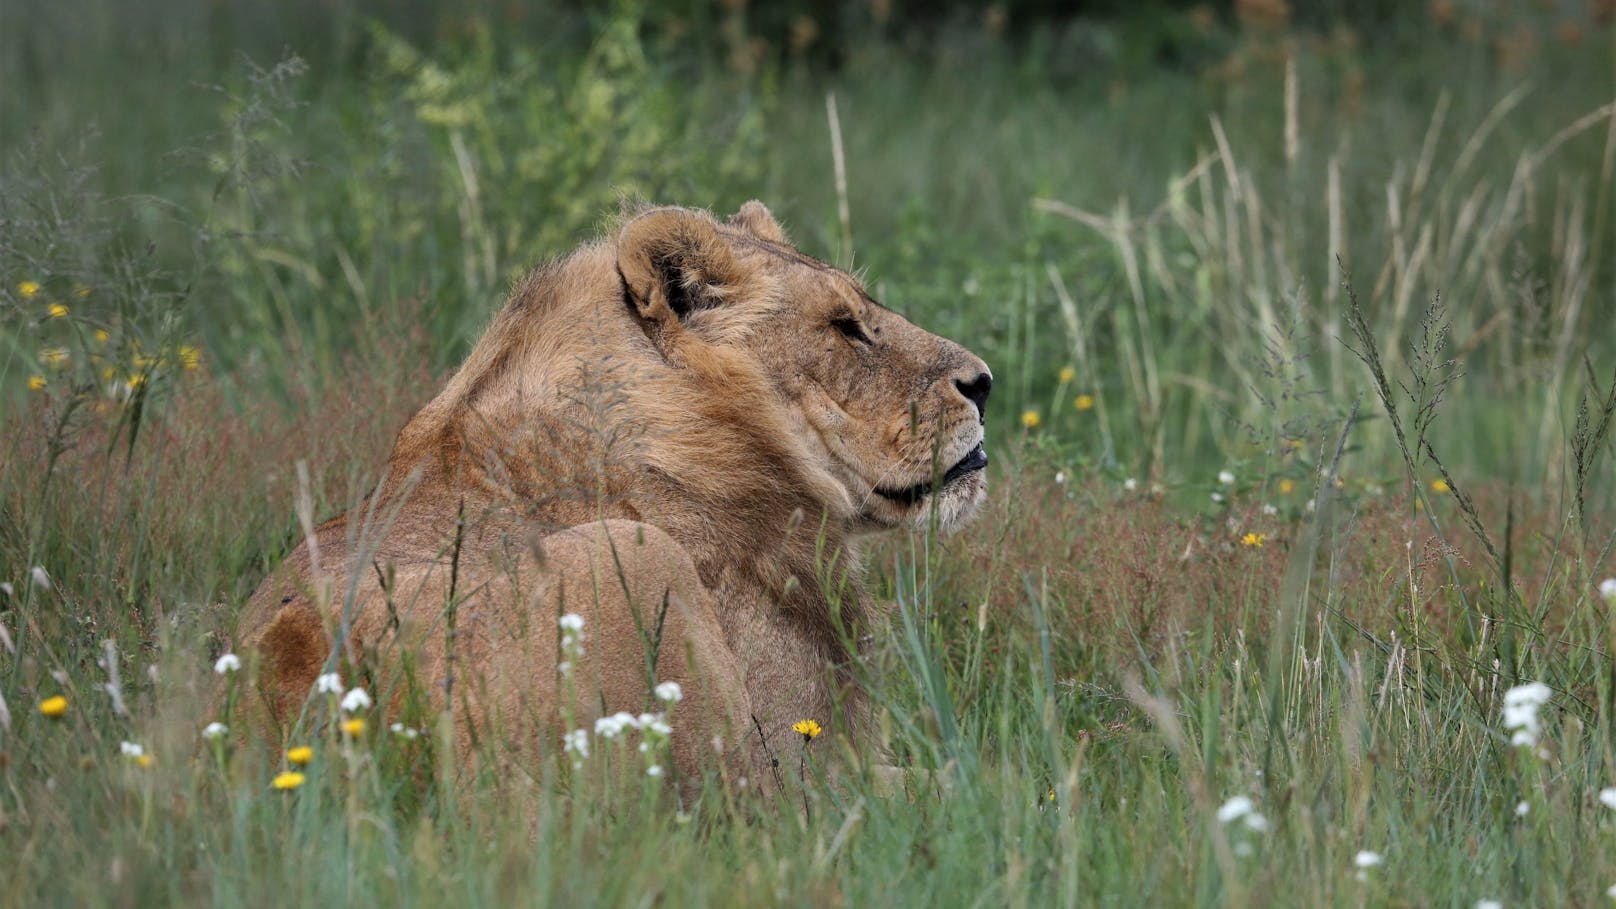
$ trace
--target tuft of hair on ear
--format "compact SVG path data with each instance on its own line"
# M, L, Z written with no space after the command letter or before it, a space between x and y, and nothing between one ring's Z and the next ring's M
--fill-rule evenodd
M783 245L789 244L786 234L767 207L760 201L755 199L745 202L736 213L726 220L729 225L743 230L762 240Z
M624 225L618 239L618 267L631 301L643 317L660 320L670 316L681 319L698 309L719 305L739 290L745 279L726 240L720 235L716 222L704 212L678 208L661 208L642 213Z

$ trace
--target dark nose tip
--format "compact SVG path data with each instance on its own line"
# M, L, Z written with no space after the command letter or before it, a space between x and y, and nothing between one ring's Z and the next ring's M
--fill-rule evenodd
M992 375L987 372L982 372L970 381L955 379L955 385L964 396L973 403L979 413L979 419L985 419L985 405L990 393L992 385Z

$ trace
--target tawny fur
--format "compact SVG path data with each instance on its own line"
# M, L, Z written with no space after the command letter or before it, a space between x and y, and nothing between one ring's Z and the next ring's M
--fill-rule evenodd
M985 364L958 345L925 332L872 301L852 277L793 249L764 205L751 201L727 222L687 209L655 208L634 213L613 236L536 272L517 288L455 376L400 432L380 490L363 507L321 526L254 595L240 622L238 641L260 667L250 706L258 734L279 741L300 714L318 674L336 667L374 687L394 714L405 708L408 677L432 710L454 710L458 758L526 761L557 752L564 725L588 728L601 713L649 708L651 681L678 680L686 695L672 712L674 771L687 782L712 771L761 782L771 756L789 761L801 743L789 726L808 717L858 744L868 708L852 669L874 609L863 583L858 538L883 529L924 526L935 514L948 529L971 517L984 497L981 408L990 380ZM585 616L585 653L567 682L557 674L557 618L564 610ZM661 621L661 640L649 663L647 641Z

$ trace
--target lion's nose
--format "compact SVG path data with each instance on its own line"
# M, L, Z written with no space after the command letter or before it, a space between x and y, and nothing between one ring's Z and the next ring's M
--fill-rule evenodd
M985 405L992 387L992 377L990 373L984 370L969 381L956 378L954 383L964 397L976 407L980 420L985 420Z

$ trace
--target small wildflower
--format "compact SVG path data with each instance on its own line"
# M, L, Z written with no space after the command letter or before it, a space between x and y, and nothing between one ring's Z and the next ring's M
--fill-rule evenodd
M154 758L146 752L142 745L124 740L120 745L120 751L122 755L130 759L133 763L142 768L149 768L154 762Z
M1080 394L1074 400L1074 406L1077 411L1082 412L1090 410L1095 406L1095 398L1089 394Z
M1058 375L1059 382L1063 384L1069 383L1075 379L1076 371L1073 366L1068 365L1061 368Z
M1241 539L1242 545L1255 548L1261 548L1264 544L1266 540L1266 534L1251 532L1247 532Z
M1133 492L1137 490L1138 486L1138 482L1133 476L1125 479L1122 485L1124 491Z
M31 298L37 295L41 291L41 286L38 282L30 280L20 282L17 286L17 290L20 296L25 299Z
M1210 496L1212 502L1216 504L1220 504L1224 502L1224 496L1218 492L1213 492Z
M1503 905L1500 901L1483 899L1476 902L1475 909L1503 909Z
M805 719L797 722L792 725L792 730L800 734L804 737L805 742L812 740L821 734L822 730L819 724L813 719Z
M58 347L48 347L42 349L38 355L39 361L47 366L58 367L65 365L70 359L70 353L66 348Z
M51 303L47 308L48 315L52 319L62 319L67 317L70 313L69 307L64 304L58 303Z
M365 730L366 724L363 718L354 717L341 721L340 726L341 730L347 735L351 737L356 737L362 734Z
M1532 682L1509 689L1504 695L1503 719L1505 728L1513 731L1511 745L1529 747L1536 745L1541 731L1541 722L1538 716L1538 710L1552 695L1552 690L1540 682Z
M628 729L636 729L640 728L639 720L634 716L625 712L619 712L610 716L598 718L595 724L595 731L597 735L607 739L613 739Z
M1361 850L1355 856L1353 862L1357 870L1355 876L1360 882L1368 879L1368 869L1381 865L1385 858L1379 853L1367 850Z
M214 665L214 670L216 674L223 675L234 672L239 671L242 665L239 657L233 653L227 653L218 658Z
M1291 493L1295 490L1295 483L1292 479L1286 478L1281 478L1277 485L1278 491L1282 494L1287 495Z
M1616 787L1606 787L1599 792L1598 799L1603 806L1616 811Z
M1271 504L1266 503L1261 506L1261 513L1266 516L1274 516L1278 514L1278 508Z
M666 703L676 703L683 699L682 690L678 683L674 681L664 681L656 686L654 690L655 696L660 700Z
M1237 796L1229 799L1218 809L1216 816L1220 823L1226 824L1250 814L1254 809L1254 804L1249 797Z
M303 773L295 771L288 771L277 775L271 780L274 789L286 791L293 790L304 784L306 778Z
M1440 494L1444 494L1450 492L1450 487L1446 480L1440 478L1431 482L1430 487L1431 491Z
M210 723L203 729L202 734L203 738L210 740L215 740L220 738L227 734L228 728L225 724L215 721Z
M35 585L43 589L48 590L52 589L52 582L50 576L42 566L36 565L30 569L30 575L32 580Z
M581 767L581 760L588 757L589 751L589 745L588 732L583 729L577 729L567 733L563 737L564 750L574 756L573 765L575 769Z
M1236 476L1230 471L1224 470L1219 472L1217 478L1219 485L1229 486L1235 484Z
M1518 802L1515 808L1515 815L1518 817L1524 817L1528 815L1530 811L1530 804L1526 801L1523 800Z
M654 764L648 767L646 771L648 777L659 778L664 775L664 770L660 765Z
M291 748L286 753L286 759L292 764L296 766L304 766L308 764L312 761L314 754L312 747L305 745Z
M82 298L86 298L92 293L92 288L84 285L77 285L74 289L76 296Z
M27 386L30 391L39 391L45 388L48 383L44 376L36 375L30 375L27 381Z
M181 367L187 371L193 371L199 367L201 351L198 347L187 345L181 345L178 350L178 357Z
M146 374L142 373L136 373L129 376L125 383L130 393L132 393L146 384L147 378Z
M59 718L65 714L68 708L68 701L64 696L56 695L39 702L38 709L41 714L50 718Z
M98 343L106 343L110 338L110 333L105 329L99 329L99 328L94 331L93 336Z
M561 616L558 621L558 625L563 632L573 634L581 632L584 628L585 622L582 616L572 613L568 613Z
M1024 428L1029 429L1037 428L1041 422L1041 417L1038 411L1034 410L1025 410L1021 416L1021 422Z
M1598 586L1599 594L1606 600L1616 604L1616 577L1610 577L1603 580Z
M400 722L395 722L390 727L391 732L408 740L412 740L418 737L419 733L416 729L406 726Z
M354 712L372 707L372 700L364 689L356 687L348 691L341 701L341 709L346 712Z
M339 673L327 673L321 675L317 678L315 688L318 693L333 694L340 694L344 691Z
M1066 482L1066 474L1062 471L1057 471L1054 477L1054 482L1058 485L1064 485Z
M5 596L10 597L14 595L14 587L8 582L0 582L0 593L3 593Z

